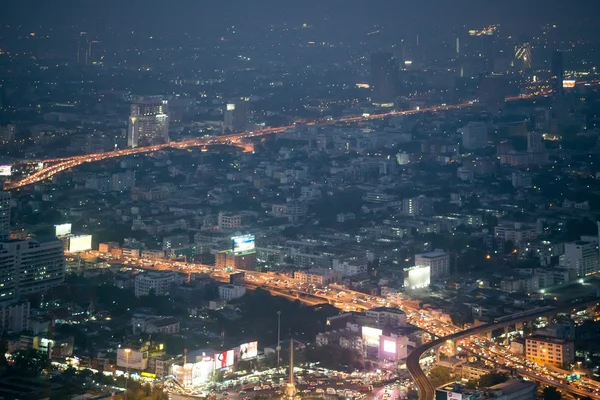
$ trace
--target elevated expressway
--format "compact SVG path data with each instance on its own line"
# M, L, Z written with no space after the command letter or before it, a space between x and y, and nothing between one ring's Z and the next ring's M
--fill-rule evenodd
M170 148L181 149L196 147L228 144L243 147L246 139L278 133L297 127L293 125L261 129L256 131L206 138L202 138L164 144L124 149L107 152L103 152L77 156L39 160L32 160L21 162L16 164L44 164L43 168L28 176L18 181L7 183L4 190L16 189L48 179L61 172L82 164L100 161L130 155L148 153L165 150ZM338 123L354 123L380 119L392 116L412 115L422 113L455 110L471 107L477 103L475 100L462 103L449 105L444 104L420 109L401 111L393 111L379 114L345 117L337 119L323 118L311 121L299 121L302 125L309 126L320 125L318 126L332 125ZM526 99L542 95L547 95L547 92L527 95L508 97L505 101L512 101Z
M597 299L577 303L545 310L538 313L534 313L506 320L496 323L490 323L478 326L451 334L431 341L418 348L414 349L408 356L406 365L419 390L419 395L418 400L433 400L435 397L435 389L429 381L420 365L420 358L427 352L449 341L454 341L478 335L494 330L533 320L539 317L554 315L563 312L570 311L575 308L599 303ZM527 376L533 380L539 381L556 387L563 390L583 396L588 396L600 399L600 396L592 393L581 390L575 387L563 384L540 377L536 374L525 371L519 371L519 374Z

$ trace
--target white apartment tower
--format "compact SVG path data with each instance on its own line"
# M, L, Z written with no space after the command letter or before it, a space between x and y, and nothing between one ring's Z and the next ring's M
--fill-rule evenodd
M169 139L168 100L156 99L148 99L134 102L131 107L131 113L129 119L127 143L128 147L133 148L140 146L168 143Z

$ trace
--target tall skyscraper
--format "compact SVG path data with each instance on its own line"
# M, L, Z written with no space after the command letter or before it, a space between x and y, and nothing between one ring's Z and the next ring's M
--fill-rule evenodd
M149 145L169 143L169 136L168 105L167 100L158 99L138 100L131 107L131 113L129 119L128 134L127 141L128 147L135 147Z
M0 191L0 241L4 240L8 240L9 236L10 228L10 195L8 192Z
M248 103L244 101L237 101L239 102L228 103L225 110L224 115L223 132L224 134L237 133L245 132L247 130L249 109L248 108Z
M551 65L552 81L552 86L553 94L555 98L562 98L564 94L563 83L564 78L564 74L563 53L557 50L552 55Z
M397 95L398 73L398 69L392 54L387 52L381 52L371 54L371 78L372 102L373 104L384 107L393 107Z
M77 39L77 63L84 65L88 65L90 62L91 54L90 40L87 32L80 32Z

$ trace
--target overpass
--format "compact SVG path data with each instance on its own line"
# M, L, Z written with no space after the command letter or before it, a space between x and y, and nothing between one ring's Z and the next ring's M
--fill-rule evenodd
M435 389L429 381L420 365L420 358L427 352L438 347L448 341L453 341L462 339L470 336L474 336L497 329L514 325L520 323L526 322L539 317L554 315L561 312L570 311L575 308L594 304L598 304L599 299L594 299L554 308L549 309L545 309L541 312L518 316L513 319L505 319L501 321L485 324L468 329L440 338L433 340L414 350L409 354L406 364L409 372L413 378L418 388L419 392L418 400L433 400L435 397ZM555 382L544 382L563 389L574 392L571 387L567 385L562 385ZM533 379L543 381L548 381L545 379L539 379L536 374L523 373ZM589 396L590 392L584 395Z
M225 144L244 146L243 140L283 132L296 126L295 124L286 126L260 129L255 131L207 138L193 139L185 141L140 147L68 157L33 161L29 160L24 163L37 163L52 164L37 171L31 175L15 182L11 182L5 185L5 190L16 189L48 179L56 174L82 164L131 155L147 153L165 150L169 148L182 149L194 147ZM462 103L449 105L445 104L419 109L400 111L394 111L378 114L345 117L337 119L321 118L311 121L302 121L303 125L309 126L320 125L332 125L338 123L354 123L380 119L391 116L412 115L422 113L456 110L471 107L478 103L475 101L469 101ZM548 95L549 92L540 92L535 94L507 97L505 101L513 101Z

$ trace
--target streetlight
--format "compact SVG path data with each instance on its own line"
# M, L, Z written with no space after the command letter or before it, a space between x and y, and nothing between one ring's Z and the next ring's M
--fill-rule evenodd
M131 349L129 348L124 349L124 350L126 358L126 377L125 388L125 392L127 392L128 382L128 375L129 359L129 355L131 351Z
M281 315L281 311L277 311L278 319L278 334L276 352L277 350L277 368L279 368L280 364L280 352L281 348L280 343L280 329Z

